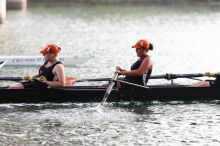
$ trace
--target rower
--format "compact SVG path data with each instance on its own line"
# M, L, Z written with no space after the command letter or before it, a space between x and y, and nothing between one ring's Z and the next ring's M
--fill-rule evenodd
M131 47L136 49L137 56L140 58L131 66L131 70L129 71L125 70L118 66L116 68L116 74L117 72L119 76L121 75L125 76L124 81L140 85L146 86L149 79L151 75L153 67L153 62L151 58L148 54L149 50L153 50L153 46L149 41L145 39L141 39L138 42ZM124 83L117 82L117 87L121 88L122 86L125 87L128 85ZM105 84L100 87L107 87L108 85L109 84Z
M126 76L124 80L128 82L141 85L146 86L149 79L151 75L153 67L153 62L151 58L148 54L149 50L153 50L153 45L146 39L141 39L138 42L131 47L136 49L137 56L140 58L131 66L131 70L129 71L125 70L118 66L116 68L116 72L120 75ZM117 85L118 87L125 86L127 85L123 84L117 83Z
M208 72L204 73L204 76L213 77L217 78L215 80L211 80L203 81L196 83L190 86L193 87L220 87L220 73L213 73Z
M57 58L58 55L61 50L61 48L54 44L49 44L42 50L40 52L44 57L44 59L45 63L40 67L39 72L36 76L33 77L37 78L40 77L42 78L43 76L43 80L36 80L25 82L23 82L11 87L8 88L11 89L15 89L34 88L39 88L58 87L64 87L66 83L66 80L64 72L64 67L62 63ZM26 76L25 78L27 79L31 77Z

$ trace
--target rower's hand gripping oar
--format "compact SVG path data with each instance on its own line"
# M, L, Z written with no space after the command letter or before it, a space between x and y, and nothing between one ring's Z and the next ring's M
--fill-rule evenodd
M101 105L104 106L107 100L107 99L111 92L113 88L118 77L118 73L115 73L115 74L112 79L111 81L110 79L110 83L103 98Z

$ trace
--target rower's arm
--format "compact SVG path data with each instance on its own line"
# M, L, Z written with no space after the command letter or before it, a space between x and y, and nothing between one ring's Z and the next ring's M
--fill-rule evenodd
M64 87L66 83L66 80L64 70L64 66L61 64L59 64L55 66L54 71L55 72L58 79L58 81L48 81L46 82L49 86L54 87Z
M125 70L124 75L129 76L139 76L144 74L146 70L149 70L151 68L152 64L152 60L148 57L146 57L142 62L141 67L140 65L139 69L130 71L126 71Z

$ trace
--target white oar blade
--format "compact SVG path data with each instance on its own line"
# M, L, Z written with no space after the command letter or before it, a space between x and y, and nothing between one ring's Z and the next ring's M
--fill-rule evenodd
M43 64L44 63L44 59L43 56L0 56L1 59L7 61L7 65L12 66L39 66ZM91 57L83 56L58 56L58 59L66 66L76 66L84 63L88 61Z

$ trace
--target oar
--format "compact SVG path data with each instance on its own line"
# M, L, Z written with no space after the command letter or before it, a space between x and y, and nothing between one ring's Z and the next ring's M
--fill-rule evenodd
M152 79L165 79L170 80L180 78L191 78L200 77L204 77L204 74L200 73L190 74L175 74L169 73L171 74L159 75L153 75L149 78ZM90 82L105 81L109 81L113 79L111 78L99 78L85 79L75 80L76 79L72 77L68 77L67 80L71 79L71 80L73 79L77 82ZM24 78L20 77L0 77L0 80L18 81L26 80ZM215 75L216 74L212 74L207 77L214 77ZM120 80L124 79L125 78L121 77L119 78L117 79ZM33 81L33 78L32 79Z
M0 80L7 81L12 81L19 82L24 80L27 81L37 80L41 81L45 79L44 78L43 76L39 77L31 77L27 78L21 77L0 77Z
M133 86L142 88L147 89L151 89L149 87L140 85L138 84L132 83L118 79L117 81L121 82L122 83L127 84Z
M169 73L171 74L157 75L153 75L149 78L152 79L165 79L170 80L180 78L188 78L203 77L205 76L201 73L189 74L175 74ZM76 82L90 82L105 81L109 81L112 79L110 78L94 78L92 79L86 79L76 80ZM123 78L117 78L120 80L125 79Z
M110 83L103 98L101 105L104 106L107 100L107 99L111 92L113 88L118 77L118 73L115 73L115 74L110 82Z
M76 80L76 82L92 82L105 81L109 81L113 78L93 78L89 79L84 79ZM117 78L120 79L124 79L122 78Z
M37 80L41 81L44 80L44 77L32 77L28 78L20 77L0 77L0 82L1 80L4 81L13 81L17 82L24 81L30 81ZM66 86L73 86L76 80L76 78L72 77L66 77Z
M189 78L200 77L204 77L204 74L200 73L188 74L176 74L168 73L164 75L155 75L150 77L150 79L164 79L171 80L179 78Z
M197 81L203 81L205 80L195 78L190 77L186 79L189 79Z
M9 81L22 81L24 79L21 77L0 77L0 80Z

